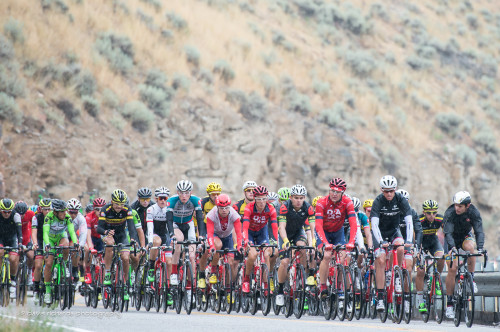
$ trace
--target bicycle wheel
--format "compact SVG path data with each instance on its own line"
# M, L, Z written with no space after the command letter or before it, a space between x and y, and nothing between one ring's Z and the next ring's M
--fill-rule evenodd
M192 290L195 289L194 284L194 276L191 264L189 260L187 260L184 265L183 283L183 290L185 290L183 297L183 304L187 314L189 315L193 308L193 303L194 295Z
M271 309L272 304L270 287L271 277L268 268L266 264L261 264L260 279L260 290L259 294L260 298L260 304L261 310L264 316L268 315ZM303 282L302 286L305 284ZM303 288L302 291L303 294Z
M429 285L429 281L431 277L429 275L429 269L427 269L423 282L424 283L423 290L423 300L425 303L426 312L421 312L422 319L424 323L427 323L430 317L430 309L434 307L433 304L434 299L432 298L430 294L432 293L433 285ZM418 310L418 305L417 308Z
M333 310L334 302L334 298L332 292L332 283L330 283L330 285L327 290L327 294L326 295L322 295L320 291L320 299L321 309L323 313L325 320L328 320L332 319ZM330 282L334 282L335 277L329 277ZM336 314L335 312L335 316L336 318Z
M468 271L465 275L463 286L463 290L462 297L463 301L464 317L467 327L469 328L472 326L474 318L475 302L473 283L472 275Z
M403 319L406 324L409 324L411 320L412 316L412 311L413 307L412 305L411 278L409 273L408 270L404 269L402 270L403 278L402 288L403 294Z
M353 292L353 304L354 317L358 320L360 319L365 303L362 299L364 293L363 289L363 285L361 273L358 267L356 265L352 271L353 288L352 286Z
M26 262L23 262L22 266L18 267L17 285L16 294L16 305L20 305L24 306L26 300L27 284L27 267Z
M154 284L153 282L154 288L154 305L157 313L158 312L159 312L162 306L163 294L162 295L163 290L161 282L161 270L161 266L157 269L155 269L154 274Z
M249 305L249 312L253 315L255 315L258 309L257 294L258 296L258 284L257 280L254 280L258 277L259 273L257 270L256 276L252 275L250 278L250 291L248 295Z
M385 287L383 296L384 306L384 310L379 312L379 317L381 322L384 323L386 322L388 315L389 306L387 292L387 287L386 289Z
M161 278L162 298L162 307L163 313L166 313L168 308L168 295L169 289L168 291L167 274L167 270L166 263L162 263L161 266Z
M445 307L445 298L443 292L441 276L439 272L435 272L433 277L432 286L433 291L432 302L432 308L436 322L439 324L441 323L444 317ZM440 295L436 295L439 291Z
M244 271L242 263L239 263L237 269L238 269L238 273L236 275L236 280L233 281L233 288L234 300L233 309L237 314L240 311L242 303L242 294L241 290L243 278L243 271Z
M393 282L392 305L393 312L392 314L392 318L395 323L400 324L403 317L404 307L404 279L402 270L399 266L395 266L393 272Z
M220 277L217 272L217 277L218 283L212 286L211 301L212 299L212 310L217 313L219 313L221 309L222 303L223 292L222 289L222 284L220 278ZM217 266L217 271L220 269Z
M118 296L118 300L117 302L118 306L118 310L123 313L125 301L124 299L125 287L127 287L125 280L124 281L125 277L123 269L122 261L120 260L118 261L116 274L117 272L117 280L118 282L116 288L117 289L116 294Z
M344 320L346 316L347 306L346 299L348 296L347 291L348 293L347 282L347 274L344 268L344 265L337 265L336 282L335 284L336 286L335 290L336 294L335 298L336 302L336 310L340 321Z
M346 273L346 288L345 299L346 313L346 317L350 322L354 318L356 301L355 300L355 281L356 281L354 269L349 268L345 271Z
M59 280L55 280L60 284L54 284L57 289L57 297L58 295L60 309L63 310L66 308L67 304L67 298L66 294L67 294L66 288L67 286L66 277L66 273L64 263L59 263L58 271L59 275Z
M375 275L374 270L370 270L369 276L368 280L369 284L367 288L368 293L369 304L368 308L369 316L371 319L375 319L377 315L376 305L377 301L377 294L376 279Z
M272 295L272 305L273 311L275 315L279 315L282 307L277 305L276 306L276 301L277 291L279 286L278 279L278 273L279 265L281 264L276 263L274 268L273 271L273 279L275 292Z
M319 299L318 288L315 286L310 286L306 288L306 301L307 299L309 309L308 310L308 314L311 316L318 316L319 312L320 303L318 299Z
M227 314L230 314L233 308L234 298L234 283L232 279L232 272L230 264L226 263L225 265L224 263L225 269L224 278L224 282L225 296L224 300L227 304L225 310Z
M460 277L459 273L457 273L455 280L454 299L453 297L454 301L453 303L455 316L454 317L454 324L457 328L459 326L461 321L462 307L462 299L463 287L463 283Z
M305 272L303 266L297 262L295 269L295 274L293 282L292 291L292 304L293 312L296 318L300 319L303 313L304 309L305 295L304 291L305 287L305 275L304 277Z

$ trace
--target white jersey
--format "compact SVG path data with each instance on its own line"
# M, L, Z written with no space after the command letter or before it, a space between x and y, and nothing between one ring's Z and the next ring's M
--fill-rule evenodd
M74 227L75 233L79 234L78 235L79 246L84 246L86 242L87 238L87 225L85 217L79 212L75 218L72 221Z
M148 242L153 242L153 237L155 233L160 236L167 232L166 219L167 206L161 208L158 204L154 204L147 209L146 219L148 238Z
M217 206L216 206L210 210L206 217L207 219L207 224L211 220L214 224L214 235L216 235L222 239L227 237L231 235L234 228L234 222L240 219L240 215L233 209L235 208L230 207L230 212L229 212L227 224L222 225L220 219L218 211Z

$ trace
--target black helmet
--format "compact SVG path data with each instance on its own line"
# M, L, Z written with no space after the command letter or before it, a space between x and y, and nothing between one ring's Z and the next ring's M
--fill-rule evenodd
M62 211L66 211L67 209L67 204L65 201L58 199L53 199L51 205L52 203L52 208L55 212Z
M91 203L92 204L87 204L86 209L85 207L85 212L86 214L90 213L93 209L93 204Z
M18 201L15 205L15 209L14 207L15 212L19 213L20 215L24 215L28 210L28 205L23 201Z
M137 193L138 198L151 198L152 194L152 190L146 187L143 187L139 189Z

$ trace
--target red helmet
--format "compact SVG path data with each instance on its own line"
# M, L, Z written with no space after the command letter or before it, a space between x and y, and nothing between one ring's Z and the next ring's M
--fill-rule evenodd
M268 195L268 191L266 187L262 186L257 186L257 187L253 189L253 192L254 196L259 196Z
M97 198L95 198L93 202L93 207L103 207L106 203L104 199L99 197Z
M220 207L224 207L232 205L231 204L231 200L229 196L225 194L221 194L217 197L216 201L216 205Z
M329 183L331 189L334 189L338 191L345 191L347 186L345 181L343 179L339 178L334 178L330 181L330 185Z

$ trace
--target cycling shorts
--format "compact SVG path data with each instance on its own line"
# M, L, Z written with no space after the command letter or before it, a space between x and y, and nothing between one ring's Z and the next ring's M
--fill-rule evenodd
M18 245L18 241L17 234L13 233L15 234L2 234L0 237L0 246L3 247L17 247ZM11 255L18 255L17 250L15 250L10 252Z
M344 231L344 227L341 228L341 229L335 232L326 232L325 230L325 236L329 244L331 244L335 246L338 245L342 245L346 244ZM319 237L320 236L316 236L317 240L317 245L323 244L323 243Z
M215 234L214 235L214 236L219 238L220 239L222 243L222 247L221 250L227 249L232 250L234 249L234 244L232 234L224 238L221 238Z
M191 219L191 221L187 223L178 223L174 222L173 225L174 229L179 229L183 234L185 242L187 240L192 241L196 241L196 235L194 223Z
M265 244L269 244L268 228L267 225L266 226L261 229L262 230L256 231L248 230L248 240L251 244L258 245Z
M53 247L60 246L60 244L61 240L66 239L68 239L68 235L66 231L58 234L49 234L49 243L52 248L50 249L49 254L50 255L55 255L56 251ZM44 244L47 245L47 243Z
M91 236L91 239L95 250L99 252L104 250L104 244L101 238Z
M292 235L288 237L288 241L289 240L291 245L297 245L297 242L301 241L304 242L304 245L307 245L307 237L305 232L303 228L301 228L301 230L295 234ZM290 251L285 251L282 247L283 243L284 243L281 237L279 237L279 241L280 255L281 259L289 257L289 255Z
M437 236L438 235L426 235L423 237L422 244L422 248L430 252L432 256L436 256L436 253L439 253L444 254L444 250Z
M120 231L122 232L116 233L113 236L113 237L115 245L118 244L123 244L125 247L119 252L130 251L130 246L129 248L130 243L128 237L128 232L124 231ZM103 239L107 237L108 236L104 236Z

